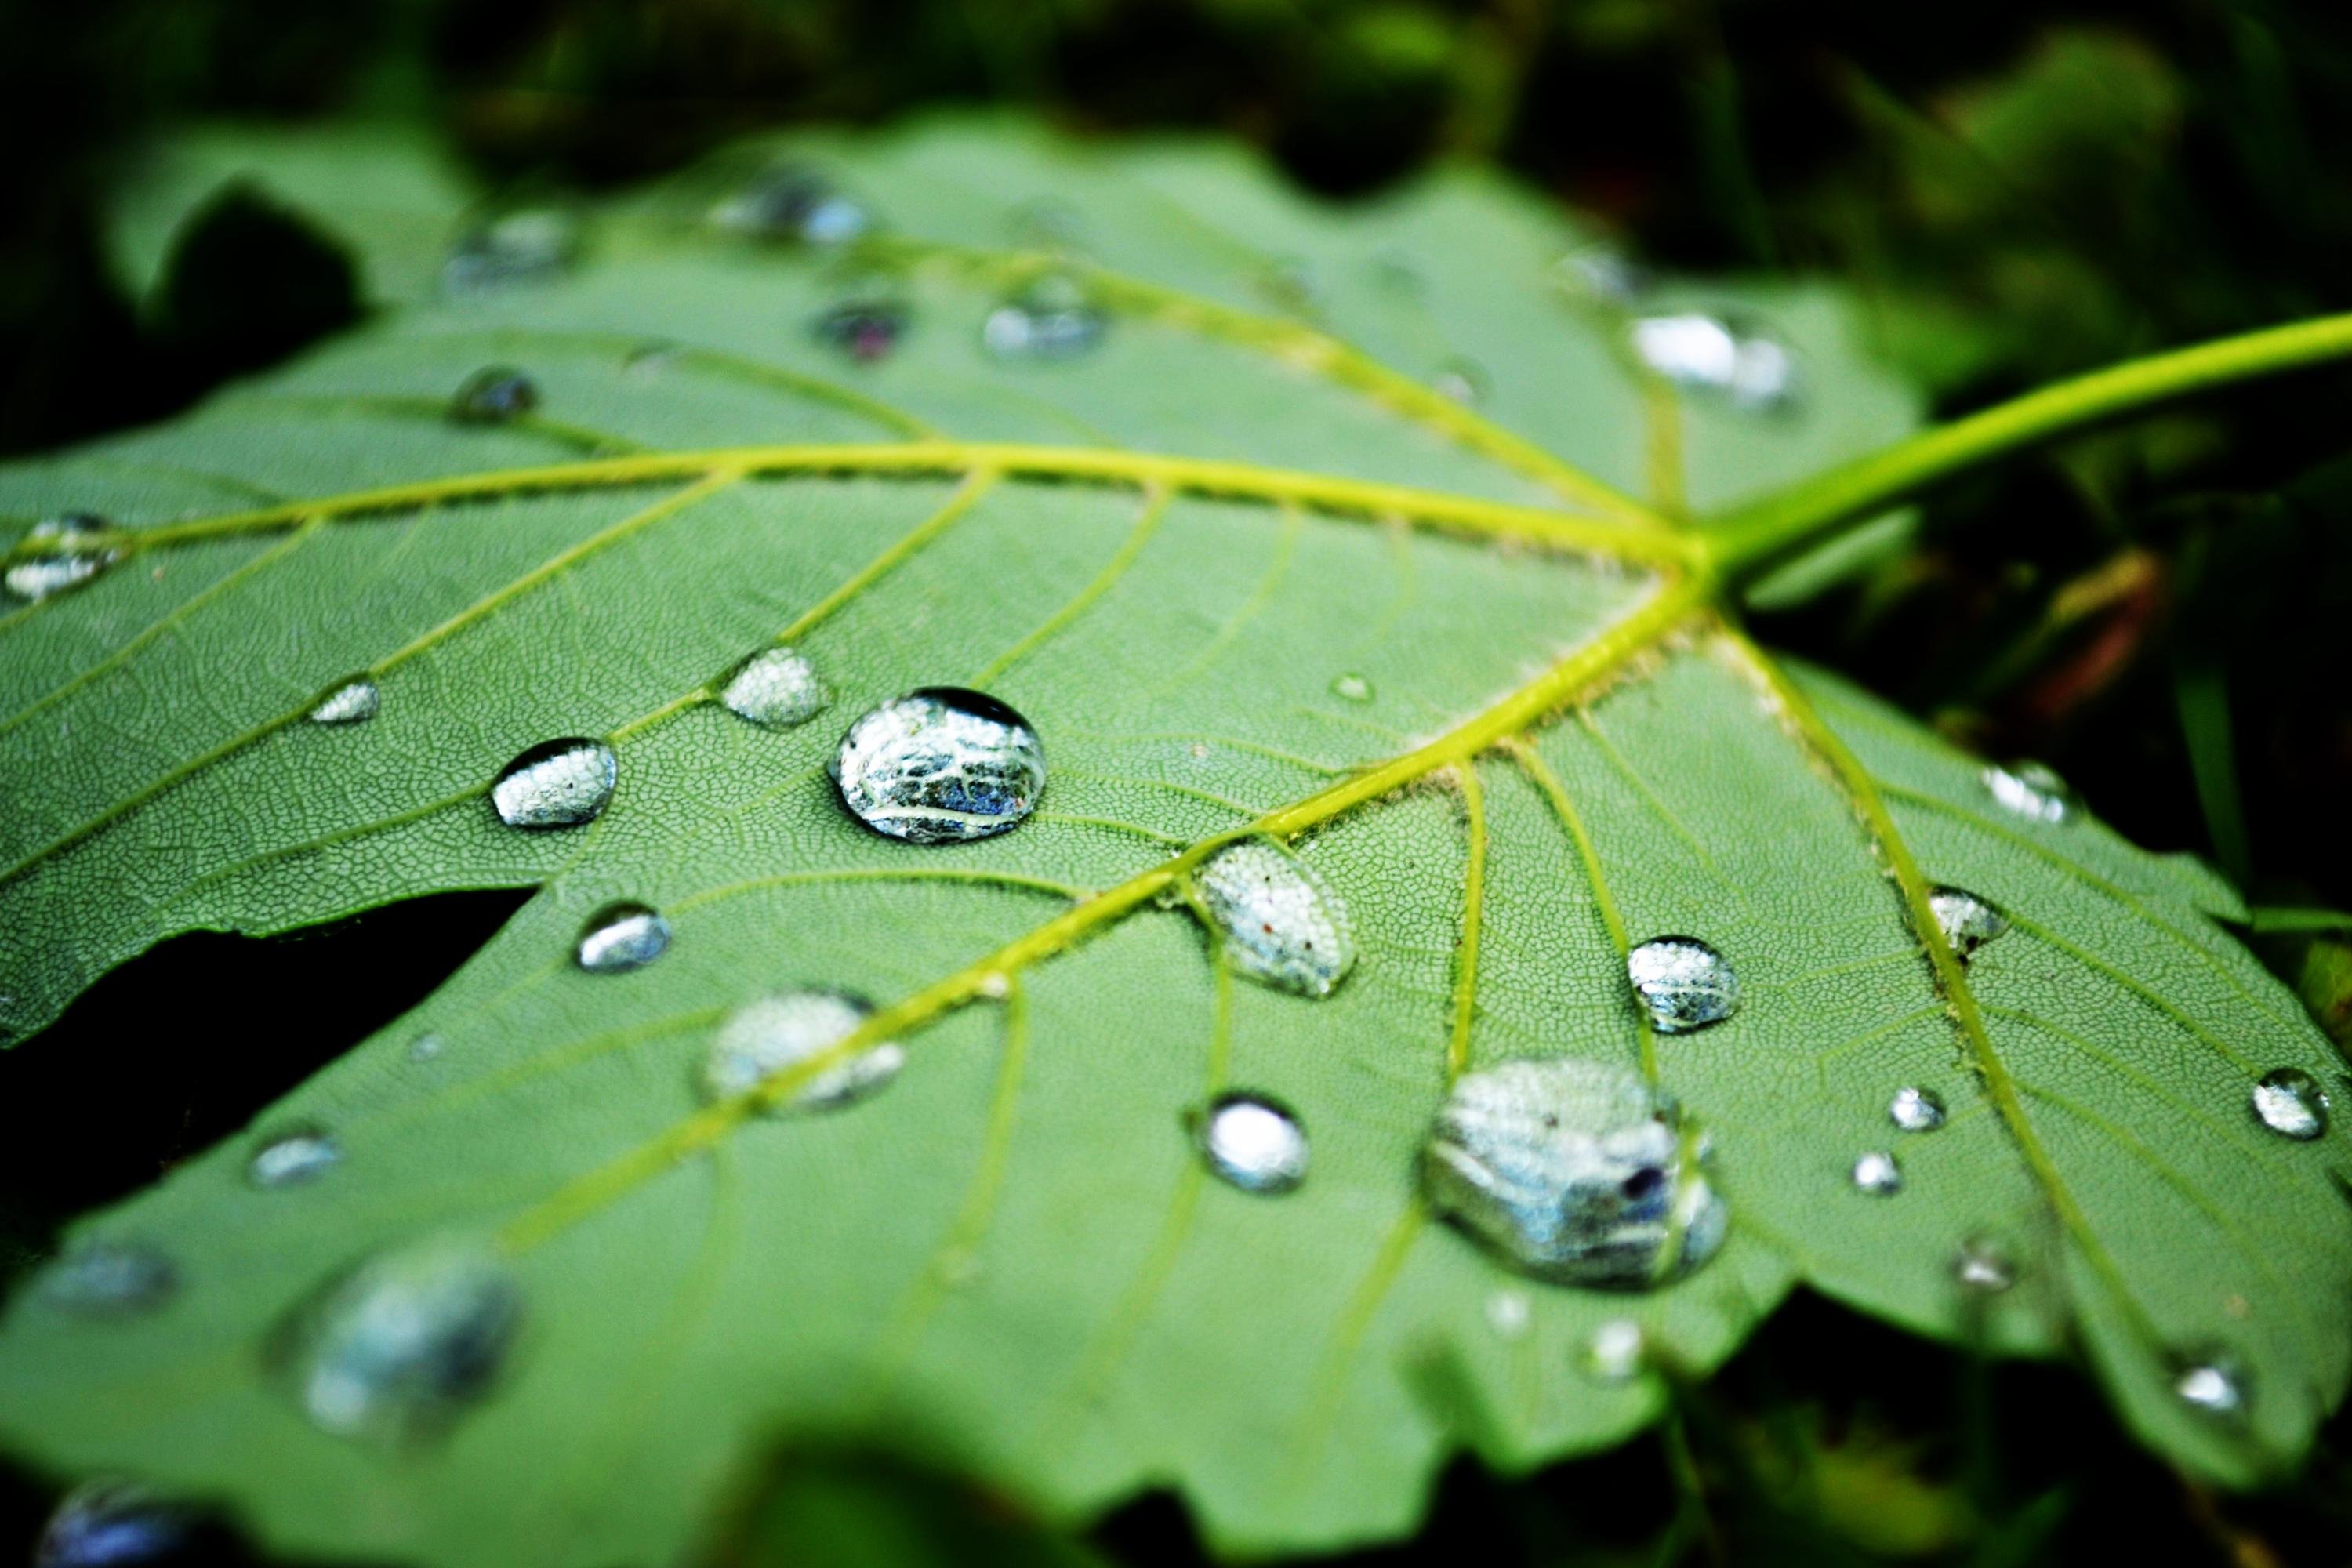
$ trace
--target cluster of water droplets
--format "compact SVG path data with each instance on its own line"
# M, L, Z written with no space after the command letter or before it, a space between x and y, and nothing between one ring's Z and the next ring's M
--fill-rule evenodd
M837 1045L863 1026L873 1011L862 998L834 991L803 990L760 997L738 1009L714 1037L698 1075L705 1098L720 1102L756 1091L779 1075L806 1064ZM759 1109L770 1116L840 1108L878 1091L895 1078L905 1063L905 1048L894 1041L866 1044L856 1054L820 1071L782 1098L764 1100Z
M50 553L30 556L11 563L0 576L0 584L10 596L21 601L35 603L90 581L121 558L120 551L75 544L75 541L103 533L108 526L104 520L87 512L71 512L37 521L26 536L26 541L53 542L57 547Z
M862 822L880 834L920 844L967 841L1004 833L1024 821L1034 808L1045 781L1045 756L1037 732L1020 713L996 699L963 688L919 688L865 713L847 731L829 768L845 805Z

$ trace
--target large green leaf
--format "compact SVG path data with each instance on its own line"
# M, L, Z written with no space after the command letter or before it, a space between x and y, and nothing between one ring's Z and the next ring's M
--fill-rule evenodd
M0 510L105 513L125 560L0 622L0 742L14 785L0 848L0 950L16 1030L35 1030L98 973L179 930L279 931L437 889L535 886L534 900L438 994L256 1122L331 1129L345 1158L316 1184L257 1191L239 1139L74 1234L168 1251L181 1283L151 1311L95 1316L28 1289L0 1332L0 1434L26 1457L227 1497L268 1540L307 1552L491 1564L667 1561L761 1440L782 1434L880 1441L1079 1515L1149 1484L1178 1485L1224 1546L1299 1548L1404 1530L1449 1450L1517 1467L1617 1440L1656 1413L1660 1384L1578 1374L1595 1329L1632 1318L1662 1363L1704 1371L1798 1282L1934 1335L2092 1362L2141 1435L2200 1472L2244 1482L2293 1460L2344 1386L2352 1243L2333 1140L2285 1142L2249 1113L2263 1072L2332 1062L2291 996L2210 921L2240 911L2210 873L2129 847L2080 810L2046 823L1997 806L1976 763L1831 676L1778 668L1738 633L1687 531L1619 492L1664 479L1709 504L1875 444L1910 421L1818 292L1761 297L1805 353L1806 405L1778 423L1671 404L1624 364L1613 308L1563 295L1551 266L1575 237L1518 196L1461 175L1346 216L1303 205L1231 155L1185 149L1081 155L1013 132L954 128L800 148L888 214L913 328L878 363L844 363L808 328L843 287L837 258L708 234L700 175L593 215L583 263L558 279L406 309L173 425L0 474ZM1672 1287L1625 1295L1525 1281L1424 1210L1412 1173L1430 1115L1465 1066L1559 1054L1645 1067L1712 1132L1732 1229L1720 1256ZM264 1354L292 1310L362 1257L447 1232L488 1238L524 1293L524 1337L497 1391L433 1445L390 1454L309 1428ZM823 768L850 718L910 686L982 685L1037 722L1053 771L1037 816L988 842L924 847L875 837L845 815ZM844 1049L902 1038L908 1067L870 1103L780 1121L697 1100L695 1069L732 1008L779 987L847 987L883 1005ZM1237 979L1186 902L1202 859L1243 834L1287 838L1348 909L1362 956L1319 1001ZM1115 318L1097 352L1054 365L990 360L979 323L1042 259L992 249L1047 214ZM1280 1097L1310 1131L1313 1172L1285 1197L1229 1190L1194 1159L1183 1113L1227 1086ZM620 787L592 826L529 834L499 826L488 782L526 746L578 734L613 742ZM1625 986L1626 942L1696 934L1736 966L1743 1007L1704 1033L1648 1035ZM780 637L807 653L835 695L816 722L760 730L711 700L738 661ZM664 909L674 946L635 973L583 973L571 959L583 921L616 898ZM544 401L505 425L452 426L439 412L462 377L492 361L527 367ZM1932 886L1973 889L2012 921L1963 967L1933 929ZM425 204L320 226L368 249L458 223ZM2179 1398L2180 1369L2226 1354L2252 1396L2233 1416ZM303 716L358 673L381 688L379 717L331 727ZM2014 1261L2013 1289L1963 1290L1955 1254L1990 1238ZM1429 392L1426 377L1467 357L1493 387L1480 415ZM1886 1108L1910 1084L1950 1104L1939 1131L1898 1134ZM1892 1147L1907 1180L1892 1197L1854 1190L1855 1156ZM369 265L385 297L413 299L430 271Z

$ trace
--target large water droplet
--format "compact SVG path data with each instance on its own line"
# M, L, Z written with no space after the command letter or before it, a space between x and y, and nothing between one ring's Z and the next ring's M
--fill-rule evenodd
M488 1392L510 1350L523 1314L520 1290L505 1267L486 1250L457 1241L435 1240L378 1255L328 1286L289 1319L274 1350L298 1406L314 1426L338 1436L397 1442L434 1436Z
M150 1565L194 1564L210 1560L202 1515L189 1505L167 1500L142 1484L121 1479L100 1479L79 1485L63 1498L47 1521L32 1555L33 1568L146 1568Z
M1728 962L1707 943L1687 936L1664 936L1643 942L1631 951L1626 961L1629 978L1655 1030L1664 1035L1689 1032L1721 1022L1735 1012L1740 994L1737 977Z
M839 189L823 174L795 163L778 163L766 168L711 210L711 221L721 228L760 238L827 247L846 245L874 231L877 222L870 207Z
M576 944L575 956L579 966L587 972L604 973L631 971L651 963L667 950L672 935L670 924L661 913L640 902L615 902L596 911L585 923Z
M2053 770L2041 763L2026 762L2006 766L1987 766L1980 776L1992 799L2006 811L2032 821L2053 825L2066 820L2074 805L2072 788Z
M1700 312L1674 312L1641 317L1629 327L1635 353L1656 373L1676 385L1719 398L1744 411L1773 411L1794 403L1798 365L1793 352L1776 333L1760 323L1737 316Z
M2176 1396L2191 1408L2213 1416L2236 1417L2244 1415L2249 1402L2249 1379L2243 1368L2231 1357L2221 1352L2190 1358L2180 1366L2173 1384Z
M1881 1151L1870 1151L1857 1157L1851 1169L1851 1183L1858 1192L1868 1195L1885 1196L1899 1193L1903 1184L1903 1176L1897 1161L1892 1153Z
M1707 1142L1685 1126L1677 1108L1629 1068L1569 1058L1509 1061L1460 1079L1435 1118L1424 1152L1423 1170L1432 1202L1520 1269L1541 1278L1591 1287L1646 1288L1693 1271L1715 1254L1727 1233L1727 1211L1706 1177Z
M543 282L567 268L578 256L582 243L579 221L570 213L555 207L525 207L497 214L467 230L456 244L443 266L441 280L444 292L453 295L470 295L516 285Z
M1956 888L1938 887L1929 891L1929 908L1952 953L1965 961L1979 948L2011 929L2009 921L1997 909L1975 894Z
M822 710L830 702L830 693L808 659L792 647L778 646L754 655L736 670L720 694L723 704L739 717L771 729L782 729L800 725Z
M1027 721L1009 706L982 693L956 688L925 688L869 710L848 730L829 769L852 815L879 833L919 844L972 840L1004 833L1030 816L1045 783L1045 760L1041 741Z
M2310 1074L2299 1068L2283 1068L2268 1072L2252 1089L2251 1101L2254 1114L2266 1127L2284 1136L2299 1141L2317 1140L2327 1131L2330 1101L2321 1084Z
M1001 359L1055 363L1076 358L1094 351L1106 337L1110 318L1082 282L1068 274L1055 272L1034 279L986 316L981 336L985 350Z
M1902 1131L1916 1132L1930 1131L1941 1128L1947 1118L1947 1109L1943 1099L1932 1089L1916 1086L1904 1086L1895 1091L1889 1102L1888 1114L1894 1124Z
M1956 1255L1953 1267L1955 1278L1963 1289L1976 1294L1990 1295L2007 1291L2016 1283L2017 1268L2006 1247L1990 1237L1974 1237L1963 1243Z
M464 380L453 396L449 409L450 417L458 423L479 425L504 424L536 410L541 399L536 384L522 371L508 366L488 366L474 372Z
M349 682L330 694L312 709L308 716L311 722L325 725L344 725L365 721L376 716L381 705L380 690L373 679L362 678Z
M275 1189L303 1184L320 1178L340 1163L342 1152L334 1137L321 1131L305 1128L283 1132L267 1141L255 1151L247 1164L247 1177L257 1188Z
M1224 959L1237 973L1280 989L1317 997L1331 994L1353 964L1356 952L1344 905L1312 869L1281 847L1267 839L1246 839L1227 847L1201 864L1194 879L1203 905L1222 935Z
M82 548L69 544L49 554L26 557L9 565L0 579L7 593L19 600L37 602L89 581L120 558L120 551ZM89 513L68 513L38 521L25 536L27 540L68 542L106 531L106 521Z
M1293 1114L1272 1100L1252 1094L1229 1092L1191 1117L1195 1142L1210 1171L1229 1184L1252 1194L1280 1194L1294 1190L1306 1177L1310 1149L1303 1128Z
M45 1303L79 1315L100 1317L130 1315L157 1308L171 1297L179 1286L178 1269L168 1256L146 1243L100 1240L79 1243L51 1263L40 1275L37 1289Z
M611 798L617 778L617 761L612 749L600 740L570 738L544 742L520 754L503 769L491 788L492 802L499 818L509 826L535 829L574 826L590 822L601 814Z
M848 299L826 308L812 321L812 333L818 342L857 363L872 363L887 356L903 337L910 322L910 311L903 302L890 299Z
M1586 1376L1598 1383L1613 1385L1626 1384L1640 1374L1647 1360L1646 1337L1640 1324L1628 1318L1605 1321L1594 1328L1581 1356L1581 1369Z
M872 1013L871 1006L856 997L829 991L801 991L761 997L737 1010L714 1038L700 1075L706 1098L720 1101L754 1091L769 1079L815 1057L857 1029ZM882 1089L905 1065L905 1049L896 1042L880 1042L817 1074L782 1100L761 1104L764 1115L842 1107Z

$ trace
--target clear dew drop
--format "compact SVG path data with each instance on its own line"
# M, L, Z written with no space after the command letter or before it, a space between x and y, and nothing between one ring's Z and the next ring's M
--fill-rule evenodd
M538 829L576 826L594 820L607 805L617 780L617 761L612 749L600 740L570 738L546 742L520 754L500 772L490 791L494 807L500 820L512 828Z
M1888 1117L1897 1129L1910 1132L1932 1131L1943 1126L1947 1119L1947 1108L1941 1097L1932 1089L1916 1086L1904 1086L1895 1090L1889 1102Z
M581 225L572 214L556 207L522 207L494 215L464 232L443 264L441 278L442 291L452 296L476 295L517 286L545 282L567 269L578 257L582 243Z
M669 922L660 912L642 903L624 901L608 905L589 917L577 941L574 958L581 969L594 973L624 973L648 965L668 950L672 933Z
M267 1141L255 1150L247 1163L247 1175L253 1185L268 1191L315 1182L340 1163L343 1155L339 1142L330 1134L316 1129L305 1128L285 1131Z
M411 1041L406 1052L409 1062L421 1064L434 1060L443 1054L446 1044L446 1037L436 1032L426 1032L417 1036Z
M1736 1011L1740 993L1737 977L1728 961L1706 942L1685 936L1664 936L1643 942L1628 953L1628 977L1654 1029L1661 1034L1686 1033L1722 1022Z
M1433 374L1429 384L1441 395L1463 406L1474 407L1486 402L1491 385L1490 378L1482 365L1465 358L1457 358L1450 361Z
M1678 1109L1630 1068L1570 1058L1508 1061L1461 1078L1433 1122L1423 1154L1423 1176L1432 1204L1524 1273L1563 1283L1596 1288L1646 1289L1694 1271L1715 1255L1726 1235L1728 1211L1706 1176L1707 1142L1686 1128Z
M26 557L9 565L0 579L10 597L35 603L89 582L120 559L121 552L67 546L49 554ZM104 531L109 525L92 513L67 513L38 521L24 537L28 541L69 541Z
M1903 1175L1897 1161L1892 1153L1882 1151L1870 1151L1859 1155L1853 1163L1850 1173L1852 1184L1857 1192L1872 1196L1890 1196L1899 1192L1903 1185Z
M2000 1294L2012 1288L2018 1276L2015 1262L2006 1247L1998 1241L1988 1237L1974 1237L1963 1243L1955 1256L1953 1267L1954 1278L1964 1289L1979 1295Z
M792 647L778 646L754 655L737 668L721 693L721 702L737 716L769 729L784 729L801 725L824 710L831 700L830 692L808 659Z
M1281 990L1315 997L1328 996L1347 975L1355 960L1355 947L1344 904L1310 868L1275 842L1262 838L1239 841L1208 858L1195 872L1195 886L1221 936L1224 958L1234 973Z
M704 1097L715 1102L753 1092L776 1075L809 1060L857 1029L873 1011L863 1000L842 993L813 990L779 994L759 998L736 1010L713 1039L699 1076ZM782 1100L762 1104L762 1113L772 1115L841 1108L882 1089L905 1065L905 1049L894 1041L869 1045L856 1055L819 1073Z
M495 425L507 423L535 411L541 401L538 386L527 374L510 366L488 366L468 374L453 395L448 414L455 422L470 425Z
M1309 1162L1309 1147L1306 1132L1295 1115L1269 1099L1248 1093L1229 1093L1215 1100L1191 1118L1196 1145L1210 1173L1235 1188L1251 1194L1276 1194L1292 1191L1305 1180Z
M147 1565L199 1563L205 1547L202 1516L189 1505L168 1500L141 1483L116 1479L88 1481L67 1493L48 1518L32 1554L33 1568L143 1568Z
M87 1318L129 1316L153 1310L170 1299L179 1285L178 1269L170 1258L155 1247L140 1242L90 1241L75 1245L54 1261L40 1275L37 1288L40 1300L49 1306Z
M2257 1120L2273 1131L2295 1141L2313 1141L2324 1136L2328 1128L2330 1101L2324 1089L2312 1075L2299 1068L2281 1068L2265 1074L2252 1089L2251 1104Z
M957 688L925 688L883 704L860 717L846 732L829 768L844 802L854 816L877 832L919 845L967 841L1007 832L1031 815L1044 788L1046 770L1043 744L1034 728L1013 708L985 694Z
M1647 1360L1647 1342L1641 1325L1630 1319L1607 1320L1595 1328L1585 1345L1580 1360L1582 1373L1594 1382L1612 1385L1627 1384L1642 1373Z
M1554 266L1554 275L1560 286L1576 294L1618 305L1627 304L1650 288L1652 280L1646 271L1618 247L1596 240L1580 246L1562 256Z
M1675 385L1717 398L1743 412L1775 412L1793 405L1797 394L1797 361L1791 349L1770 328L1739 316L1693 311L1662 313L1637 318L1629 327L1634 353L1654 371Z
M315 1426L336 1436L399 1444L435 1436L488 1393L509 1355L523 1316L522 1294L507 1268L488 1250L458 1241L435 1240L380 1254L328 1285L288 1320L274 1348L276 1362L299 1409Z
M1980 778L1995 803L2012 815L2038 823L2057 824L2068 819L2075 801L2071 788L2054 771L2038 762L2024 762L2004 766L1987 766Z
M1929 891L1929 908L1952 953L1964 960L2011 928L2009 921L1999 910L1975 894L1952 887L1937 887Z
M818 343L855 363L873 363L887 357L904 337L911 322L911 312L902 301L886 298L844 300L824 309L811 322L811 333Z
M374 718L380 710L381 694L374 681L362 678L350 681L327 696L309 712L308 719L313 723L332 726L360 723Z
M2246 1373L2234 1359L2220 1352L2189 1359L2179 1369L2173 1385L2175 1394L2184 1405L2205 1415L2221 1417L2243 1416L2249 1405L2249 1381Z
M992 310L982 322L982 340L985 351L1002 360L1036 363L1062 362L1078 358L1096 351L1108 332L1109 316L1081 281L1065 273L1050 272L1031 280Z
M1526 1290L1512 1288L1495 1291L1487 1298L1485 1310L1489 1325L1498 1336L1507 1340L1516 1340L1525 1336L1532 1322L1533 1302Z
M866 237L878 227L875 213L866 205L843 191L819 171L789 162L771 164L711 209L710 220L718 227L755 238L829 247L845 246Z
M1362 674L1355 672L1345 672L1334 678L1329 686L1331 693L1344 700L1355 703L1366 703L1373 700L1376 693L1373 684Z

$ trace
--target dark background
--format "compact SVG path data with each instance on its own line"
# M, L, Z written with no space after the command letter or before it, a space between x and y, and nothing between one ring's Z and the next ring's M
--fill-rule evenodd
M180 258L166 310L136 316L99 264L94 216L112 176L151 139L188 118L421 117L490 179L602 187L663 171L741 132L796 121L866 122L941 104L1018 103L1082 135L1187 127L1244 138L1319 193L1360 195L1444 156L1489 159L1607 224L1642 258L1677 268L1785 270L1840 279L1867 306L1881 352L1950 415L2134 353L2352 305L2352 6L2324 4L1764 4L1752 0L19 0L0 39L0 452L31 452L164 414L354 318L341 259L285 234L218 233ZM1757 626L1766 639L1844 669L1990 754L2046 757L2136 840L2213 858L2262 905L2351 907L2352 378L2326 372L2233 394L2012 463L1933 497L1916 548L1861 583ZM2074 1373L1981 1366L1801 1301L1654 1439L1517 1482L1455 1468L1422 1542L1361 1560L1386 1565L1479 1556L1495 1564L1907 1561L1993 1564L2118 1556L2243 1564L2352 1561L2352 1434L2339 1423L2301 1481L2261 1499L2214 1499L2135 1452ZM516 896L429 900L294 940L184 937L110 977L48 1034L0 1058L0 1279L41 1251L61 1220L149 1182L424 994L499 925ZM1122 1510L1086 1546L1044 1542L1003 1503L846 1455L783 1456L771 1496L745 1499L718 1551L729 1562L824 1563L938 1545L940 1563L1193 1562L1181 1510L1162 1498ZM2255 939L2341 1041L2352 1036L2352 948L2344 931ZM37 1529L47 1486L0 1473L0 1562ZM103 1132L58 1148L44 1131L86 1114Z

